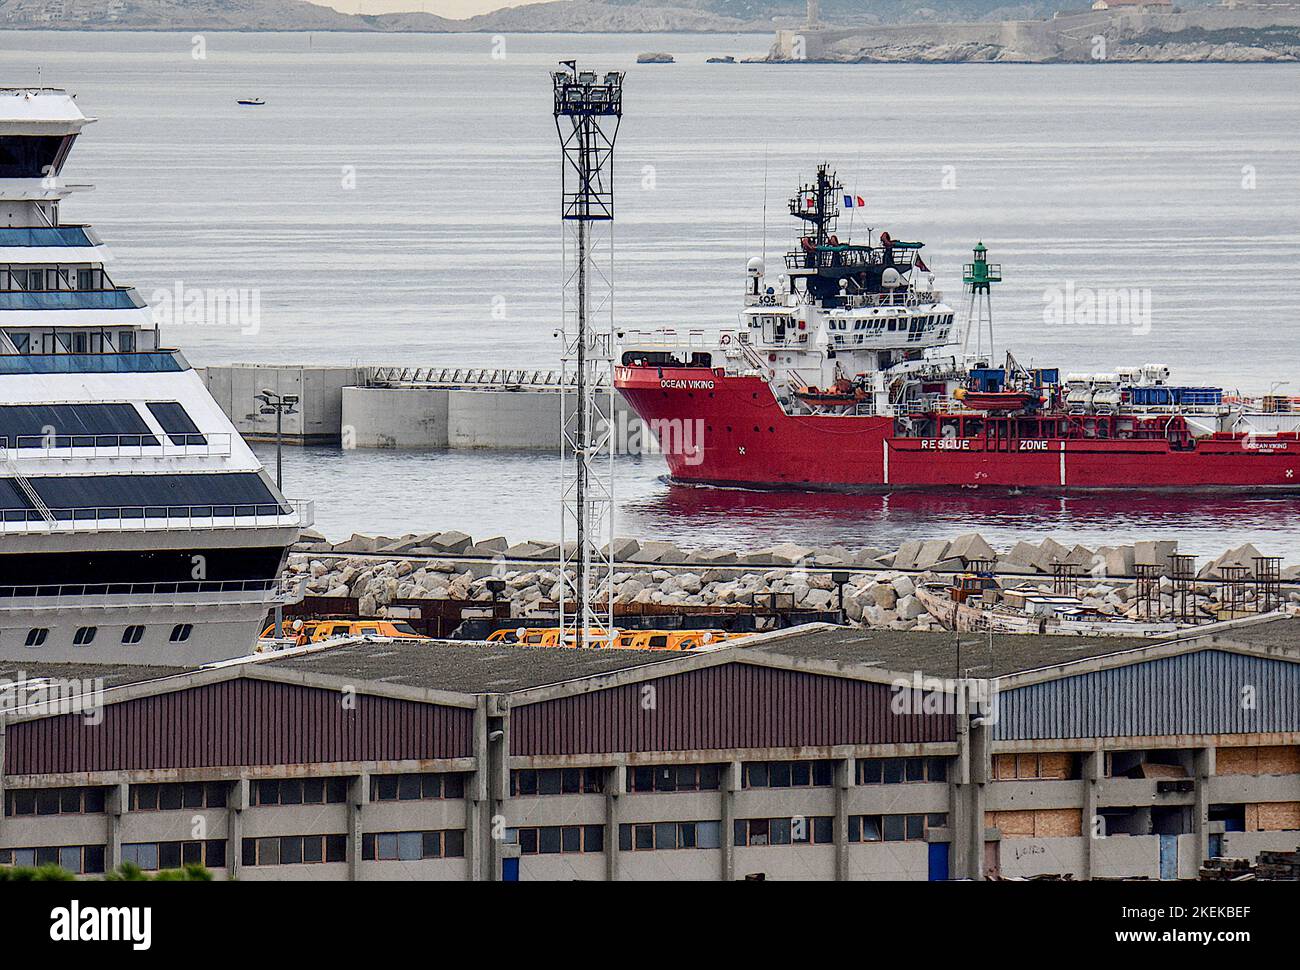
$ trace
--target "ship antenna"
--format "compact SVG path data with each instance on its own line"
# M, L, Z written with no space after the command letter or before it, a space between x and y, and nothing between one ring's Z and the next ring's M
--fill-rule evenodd
M768 176L769 154L769 145L765 143L763 193L761 255L765 266L767 257L766 250L767 209L768 203Z

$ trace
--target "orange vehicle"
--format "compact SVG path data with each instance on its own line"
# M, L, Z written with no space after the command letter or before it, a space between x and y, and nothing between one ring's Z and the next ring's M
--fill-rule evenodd
M730 635L720 630L636 630L623 632L618 639L617 646L624 649L636 649L682 651L694 649L698 647L718 644L728 639Z
M487 639L488 643L510 643L531 646L555 647L560 645L561 631L557 626L548 628L520 628L495 630ZM609 636L603 628L593 628L589 635L594 638L605 638ZM567 636L564 646L574 647L573 636ZM614 630L615 636L619 631Z
M405 622L375 618L359 619L335 618L318 620L303 620L301 629L295 628L295 620L285 619L282 624L280 636L284 639L295 639L301 634L305 634L309 643L344 637L375 636L397 639L426 639ZM274 637L274 623L262 630L261 639Z

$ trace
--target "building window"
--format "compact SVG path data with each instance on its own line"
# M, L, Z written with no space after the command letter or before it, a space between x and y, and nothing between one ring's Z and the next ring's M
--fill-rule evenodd
M254 806L342 803L347 800L348 779L340 777L329 778L256 780L250 784L250 803Z
M599 825L569 826L553 826L510 829L506 830L506 842L519 844L521 855L595 853L604 852L604 827Z
M830 787L834 780L834 762L829 760L803 761L746 762L743 766L743 788Z
M697 822L669 822L622 824L619 828L620 850L631 851L681 849L714 849L720 847L720 823L716 821L701 821Z
M1080 777L1078 770L1076 757L1070 753L1030 753L1026 754L995 754L992 759L993 779L998 780L1061 780L1076 779Z
M104 872L105 847L101 845L75 845L71 846L47 846L28 848L10 848L0 849L0 865L6 865L32 867L48 865L56 865L73 874L100 874Z
M909 783L914 782L946 782L948 773L948 758L911 757L907 758L885 758L857 759L855 769L856 785Z
M462 858L464 854L464 830L441 830L437 831L425 831L370 833L362 835L362 859L378 861L414 861L447 858Z
M145 631L144 625L130 625L125 628L121 640L122 644L136 644L140 642Z
M193 629L192 624L186 623L175 625L172 630L169 639L171 643L186 642L190 637Z
M722 764L704 764L700 765L672 765L640 766L628 769L626 775L628 792L675 792L718 791L720 786Z
M511 796L521 796L567 794L598 794L604 791L604 768L569 768L565 769L520 769L511 771Z
M833 843L833 819L829 816L809 817L746 819L737 819L734 823L734 846L750 846L828 844Z
M464 798L464 775L459 773L412 773L371 776L370 797L372 801L396 801L450 799Z
M131 784L129 793L130 811L176 810L200 808L221 808L227 805L228 782L192 782L185 783Z
M87 627L83 626L78 628L74 635L74 646L80 646L89 645L94 639L97 632L97 627Z
M947 815L943 813L930 814L886 815L853 815L848 817L847 840L851 843L866 842L923 840L930 829L947 828Z
M69 788L30 789L13 789L5 792L5 815L10 817L19 816L97 814L105 812L105 789L73 787Z
M261 866L342 862L346 861L346 835L332 835L285 836L262 838L245 838L242 842L242 863L247 866Z
M45 643L48 636L48 628L33 628L28 631L25 643L26 647L40 647Z
M148 843L127 843L122 845L122 860L138 866L141 870L177 869L185 865L195 864L211 868L226 868L226 842L222 840L197 841Z

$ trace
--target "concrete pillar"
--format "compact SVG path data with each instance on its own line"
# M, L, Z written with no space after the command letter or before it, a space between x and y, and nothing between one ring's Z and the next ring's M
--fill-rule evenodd
M850 757L836 760L834 772L835 804L835 812L833 824L833 838L835 846L835 873L834 877L836 881L847 881L849 877L848 804L848 793L855 780L855 758Z
M123 782L108 788L106 792L105 805L107 824L105 855L105 872L109 873L116 869L122 862L121 816L129 810L129 786Z
M6 720L0 715L0 834L3 833L5 822L4 823L5 814L4 810L5 798L5 759L6 737Z
M243 814L249 803L249 780L241 777L232 783L227 802L228 839L227 854L227 871L229 879L236 879L240 877L242 866Z
M1201 866L1209 856L1209 823L1208 819L1209 799L1209 780L1214 776L1216 769L1215 747L1198 748L1194 753L1194 781L1193 832L1196 837L1197 852L1196 857L1197 869Z
M503 695L488 695L485 746L479 763L484 766L485 785L484 798L489 874L488 878L494 882L502 879L503 840L497 836L498 829L503 831L508 820L509 778L508 760L509 746L509 711L507 698Z
M970 719L959 715L956 720L957 728L958 753L949 770L949 827L951 835L950 854L950 867L952 876L957 879L974 878L972 843L975 839L969 802L971 783Z
M736 877L735 866L734 828L735 814L735 793L741 788L742 772L742 764L736 760L723 765L720 788L721 800L721 831L720 835L721 851L721 870L720 877L722 881L734 881Z
M626 764L617 764L608 769L605 774L606 833L605 837L606 879L610 881L618 881L620 877L620 852L619 835L621 796L626 789Z
M1098 837L1104 837L1104 832L1099 828L1097 808L1104 769L1104 753L1098 748L1082 754L1081 773L1084 783L1082 817L1082 834L1084 839L1082 879L1091 879L1093 875L1095 844Z
M986 833L985 823L987 788L991 775L991 726L977 718L969 722L968 738L969 780L966 803L968 813L966 836L968 840L967 851L967 877L979 881L985 880L984 848Z
M486 697L481 697L474 711L471 751L476 768L470 775L465 786L466 808L466 844L467 866L470 881L491 880L490 864L492 829L487 793L487 743L488 703Z
M363 820L364 808L370 801L370 774L364 771L352 778L349 784L348 801L348 827L347 831L348 843L346 856L348 869L348 880L358 881L361 876Z

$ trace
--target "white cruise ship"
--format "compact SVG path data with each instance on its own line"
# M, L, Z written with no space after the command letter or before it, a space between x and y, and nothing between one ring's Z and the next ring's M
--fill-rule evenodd
M69 94L56 89L0 88L0 464L0 659L192 665L249 653L266 614L281 598L279 579L288 548L310 521L311 504L285 499L179 351L165 348L150 312L135 290L109 278L100 241L90 227L62 221L63 200L80 188L61 177L68 154L87 119Z

